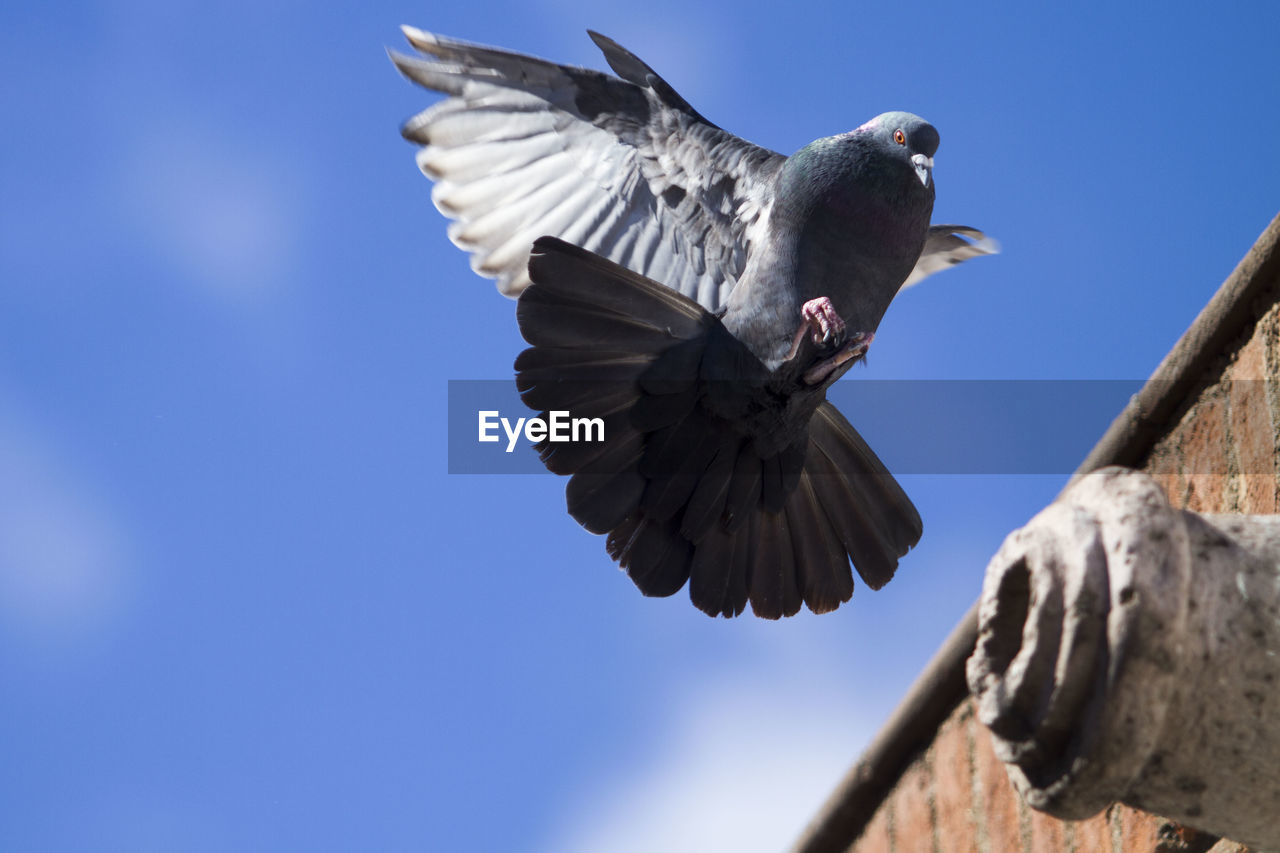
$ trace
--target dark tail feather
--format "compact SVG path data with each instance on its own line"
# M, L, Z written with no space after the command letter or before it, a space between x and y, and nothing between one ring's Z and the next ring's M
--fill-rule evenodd
M535 445L541 460L552 473L563 475L571 475L583 469L612 449L620 441L627 437L626 433L635 431L630 428L627 410L622 410L601 418L602 434L612 438L607 442L588 441L568 442L553 442L546 440L540 442Z
M779 434L779 400L770 375L707 311L680 294L567 243L547 238L537 241L529 266L533 285L522 294L517 313L523 335L533 345L516 360L517 382L525 401L536 409L604 418L604 441L542 442L538 451L551 471L572 475L565 493L570 514L591 532L608 534L607 550L645 595L669 596L688 583L692 603L710 615L735 616L749 605L758 616L774 619L796 613L803 603L816 613L833 610L853 593L850 557L867 584L877 589L891 578L899 558L920 538L920 520L907 497L860 437L829 403L820 403L806 430L802 421Z
M566 489L566 500L569 513L581 524L593 533L602 534L610 531L634 511L647 485L637 469L644 447L643 435L630 431L626 435L605 441L605 449L600 455L581 468L575 471Z
M517 385L525 402L536 409L569 411L573 417L603 416L605 420L604 442L540 442L539 451L551 471L573 475L565 491L569 513L592 533L608 533L607 549L646 595L667 596L679 590L688 579L694 545L679 532L680 514L716 450L716 434L696 411L696 380L707 330L719 322L699 306L671 290L562 241L545 238L536 242L530 262L532 285L522 295L516 312L521 331L532 346L516 360Z
M606 417L624 411L629 412L640 399L633 386L617 382L600 382L568 381L559 383L541 382L530 386L522 375L517 387L524 403L532 409L546 413L554 410L571 412L578 417Z
M644 595L658 597L670 596L681 589L689 578L693 551L691 543L679 536L671 523L658 521L640 516L634 527L624 522L620 527L633 530L615 557Z
M741 526L754 512L759 501L762 487L762 466L758 457L749 446L744 446L740 451L735 463L724 510L724 523L727 530L731 532L737 531Z
M635 381L650 365L651 361L639 353L622 351L585 351L580 348L561 348L542 346L524 350L514 364L522 378L532 383L569 380L590 382L603 381Z
M711 315L694 302L671 289L630 271L595 254L555 238L543 237L535 241L530 261L530 275L541 287L541 293L532 300L531 309L535 311L548 301L559 306L585 306L601 322L616 322L615 317L627 324L642 324L666 335L668 345L697 337L705 332ZM552 317L547 330L563 324L556 318ZM524 311L522 294L517 317ZM602 349L612 349L604 343Z
M722 526L715 524L722 518L742 440L735 435L721 433L715 454L690 497L681 522L681 534L692 542L700 544L705 535Z
M693 604L708 615L732 617L742 613L748 600L746 537L728 533L720 525L714 525L697 544L691 565L690 597Z
M848 554L831 525L814 489L810 473L808 469L801 473L797 486L788 497L785 513L790 523L800 590L805 602L814 613L831 612L851 597L854 586Z
M754 530L754 559L750 569L750 602L754 615L770 619L794 615L801 607L802 597L796 583L796 571L791 529L785 514L761 510L755 514L752 526Z
M901 487L852 426L830 402L823 402L810 423L810 450L807 467L811 466L815 495L863 580L873 589L879 589L893 577L899 558L918 542L923 530L919 514Z
M525 338L532 344L542 347L571 348L587 346L601 348L621 348L632 351L646 351L668 347L675 341L665 329L655 327L640 318L626 317L588 305L581 305L540 289L518 303L517 314L521 327L530 329Z
M698 413L692 413L682 421L660 430L649 437L644 458L641 463L640 472L649 482L640 508L650 517L666 521L684 510L707 470L723 434Z

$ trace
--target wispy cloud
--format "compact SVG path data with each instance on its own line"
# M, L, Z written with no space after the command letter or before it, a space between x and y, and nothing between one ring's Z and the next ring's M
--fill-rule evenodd
M778 681L767 683L729 680L689 691L683 698L666 706L671 713L667 731L653 739L664 747L641 766L630 766L610 780L593 780L589 790L576 802L545 849L549 851L608 851L612 853L709 850L774 851L788 847L875 730L875 723L859 712L854 697L835 688L815 695L813 685L787 684L787 675L780 673Z
M0 390L0 628L21 646L36 649L63 649L98 639L120 616L129 600L132 586L128 570L129 542L119 519L90 483L65 463L51 441L19 413L11 398Z
M174 270L179 280L197 284L216 297L238 304L254 303L275 295L288 281L296 266L302 204L287 160L250 140L235 139L196 120L174 120L139 130L128 142L128 152L118 165L113 189L136 242Z

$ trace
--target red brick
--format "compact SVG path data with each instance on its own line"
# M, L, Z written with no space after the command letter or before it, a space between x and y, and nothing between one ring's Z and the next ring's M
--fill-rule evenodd
M980 853L977 841L977 826L973 805L973 782L971 762L971 729L974 724L972 704L965 701L940 728L933 743L933 769L935 810L939 853Z
M1060 853L1067 850L1066 837L1066 826L1063 821L1033 809L1029 809L1030 821L1031 850L1035 853Z
M1266 356L1264 336L1255 332L1254 336L1237 352L1233 362L1226 372L1227 377L1233 380L1240 381L1266 380Z
M1118 818L1121 829L1121 850L1125 853L1154 853L1160 842L1160 829L1166 822L1163 818L1122 806L1117 808Z
M1262 336L1255 335L1241 350L1226 375L1230 381L1229 393L1230 425L1237 465L1241 477L1238 511L1255 514L1271 514L1276 512L1275 437L1265 378L1265 355Z
M1187 476L1188 482L1188 497L1186 503L1186 508L1193 511L1203 513L1217 513L1223 510L1223 500L1226 488L1226 477L1222 475L1206 474L1191 474Z
M1148 472L1165 493L1171 505L1181 508L1185 497L1184 479L1181 475L1174 473L1154 473Z
M1256 325L1252 336L1262 342L1264 364L1263 369L1264 376L1275 379L1280 373L1280 312L1280 303L1272 306Z
M1189 491L1186 508L1197 512L1211 513L1223 511L1229 466L1228 449L1226 437L1227 412L1225 390L1218 388L1207 391L1177 430Z
M1107 811L1103 811L1096 816L1087 820L1072 823L1071 828L1074 844L1074 850L1080 853L1113 853L1112 834Z
M1275 476L1243 474L1241 480L1239 502L1240 506L1238 511L1244 514L1277 514L1277 499L1276 494L1278 482Z
M1239 490L1239 511L1254 514L1273 514L1276 510L1276 478L1273 472L1275 445L1263 383L1250 381L1232 384L1231 424L1234 448L1241 479Z
M849 853L893 853L893 849L891 833L892 819L892 795L877 811L860 837L850 849Z
M902 777L892 795L894 820L892 833L895 853L934 853L934 829L931 805L932 785L930 762L927 753L924 758L917 760Z
M975 788L975 807L984 826L987 848L993 852L1010 853L1024 849L1019 815L1020 801L1009 780L1003 765L992 750L989 732L982 725L974 728L974 748L973 753Z

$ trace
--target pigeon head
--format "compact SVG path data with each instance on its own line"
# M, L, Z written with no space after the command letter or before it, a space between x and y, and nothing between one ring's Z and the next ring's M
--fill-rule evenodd
M909 165L923 186L928 188L932 181L933 157L941 141L937 130L925 120L911 113L895 111L881 114L855 130L853 134L860 135L874 143L875 147L893 159Z
M846 133L819 139L800 149L787 160L779 177L778 200L785 209L792 207L811 212L813 203L858 208L866 203L895 198L931 205L934 191L932 178L933 156L941 140L935 128L919 116L904 112L887 112Z

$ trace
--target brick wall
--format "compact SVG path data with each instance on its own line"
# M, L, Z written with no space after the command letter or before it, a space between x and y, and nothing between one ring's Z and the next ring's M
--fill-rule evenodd
M1280 503L1276 425L1280 423L1280 389L1264 379L1280 375L1280 305L1274 305L1258 321L1250 337L1225 359L1217 379L1198 393L1177 424L1154 448L1145 467L1159 480L1174 504L1202 513L1275 514Z
M1149 814L1117 804L1089 820L1074 822L1059 821L1025 806L1010 784L1002 764L994 754L985 728L975 720L972 702L967 700L944 724L926 754L915 762L880 808L860 839L849 849L855 853L1043 853L1132 853L1202 853L1212 847L1213 853L1244 853L1247 848L1225 841L1212 846L1213 840Z
M1017 795L992 750L987 732L975 719L972 701L965 701L940 728L931 746L901 779L851 850L857 853L1052 853L1065 852L1142 853L1242 853L1248 849L1229 841L1218 841L1141 811L1116 804L1088 821L1062 822L1028 808ZM1280 389L1264 379L1280 376L1280 304L1271 304L1246 335L1229 346L1147 458L1145 469L1160 481L1174 505L1206 513L1274 514L1280 506L1280 429Z

